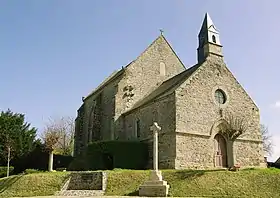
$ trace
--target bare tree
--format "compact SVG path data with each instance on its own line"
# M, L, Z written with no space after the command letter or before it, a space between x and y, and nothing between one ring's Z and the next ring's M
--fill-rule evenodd
M264 151L267 155L271 156L273 147L272 139L272 135L269 133L268 129L265 125L261 124L260 126L260 130L262 137L263 143L263 147Z
M46 147L49 153L49 160L48 169L49 171L53 171L53 153L56 145L59 139L59 135L58 132L51 127L47 126L43 133L43 139Z
M59 119L54 119L50 120L50 125L53 129L54 130L58 132L59 136L59 138L57 143L55 146L55 152L59 154L66 155L71 155L73 151L75 126L74 119L71 117L62 117Z
M234 142L238 137L246 132L248 128L248 123L245 117L241 117L233 114L229 112L227 113L226 113L224 118L225 122L220 125L220 133L228 140L227 147L228 150L230 154L228 162L229 167L231 167L235 165L235 161L233 151L233 146Z
M248 128L248 124L247 120L243 117L240 117L231 113L227 113L224 119L225 121L226 122L221 125L220 131L228 140L235 141L238 137L246 132Z
M47 122L45 130L43 134L43 139L50 154L49 157L49 168L50 172L52 169L53 157L53 153L55 153L65 155L71 155L73 151L74 143L74 119L71 117L62 117L57 119L51 118L50 118L48 124Z

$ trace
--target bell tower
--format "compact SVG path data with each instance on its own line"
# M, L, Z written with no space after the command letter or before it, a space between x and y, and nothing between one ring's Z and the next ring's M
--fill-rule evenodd
M210 17L208 13L206 13L198 36L199 41L199 45L197 51L198 63L205 61L206 57L210 55L218 56L219 57L223 57L222 52L222 46L220 42L220 37L219 33Z

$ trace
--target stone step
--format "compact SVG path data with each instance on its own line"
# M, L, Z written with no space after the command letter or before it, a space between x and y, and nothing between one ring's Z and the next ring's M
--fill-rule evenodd
M104 191L102 190L63 190L56 193L56 196L72 196L85 197L102 196L104 195Z

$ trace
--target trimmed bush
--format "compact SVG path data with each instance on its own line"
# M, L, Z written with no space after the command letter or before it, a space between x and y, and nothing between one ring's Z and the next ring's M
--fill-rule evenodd
M27 174L39 173L43 171L41 171L36 169L26 169L24 172Z
M27 169L34 169L44 171L48 170L48 165L49 155L43 145L39 145L31 152L27 155L20 158L16 160L12 163L15 168L15 173L20 173L26 170ZM68 167L72 160L73 160L73 156L55 155L54 153L53 163L53 167L54 169Z
M148 162L148 144L143 142L137 141L122 141L117 140L113 141L102 141L91 143L87 148L86 157L88 166L90 170L108 170L116 168L127 169L135 169L140 170L146 169Z
M63 171L61 172L68 170L65 168L57 168L56 171Z
M89 170L88 163L87 165L87 160L81 156L77 156L79 157L75 157L69 165L68 168L69 171L84 171Z
M0 178L8 176L7 175L7 167L0 167ZM14 167L10 166L9 169L9 174L11 175L13 173Z
M276 168L280 169L280 164L278 164L271 162L269 162L267 163L268 167Z

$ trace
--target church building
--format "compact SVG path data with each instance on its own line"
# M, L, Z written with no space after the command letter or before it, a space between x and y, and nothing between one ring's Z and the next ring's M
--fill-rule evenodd
M156 121L161 128L159 135L159 168L180 169L192 168L205 169L228 167L238 163L242 167L265 167L262 138L260 131L260 118L259 109L254 102L239 83L225 64L221 46L220 34L210 17L206 12L198 38L197 63L190 67L185 67L168 42L162 34L151 43L136 59L112 74L87 96L83 98L83 102L78 111L75 123L75 147L74 155L80 154L89 142L101 140L129 140L152 141L153 134L149 127ZM236 127L245 133L230 139L230 135L225 134L222 126ZM227 115L231 115L231 124L227 118Z

